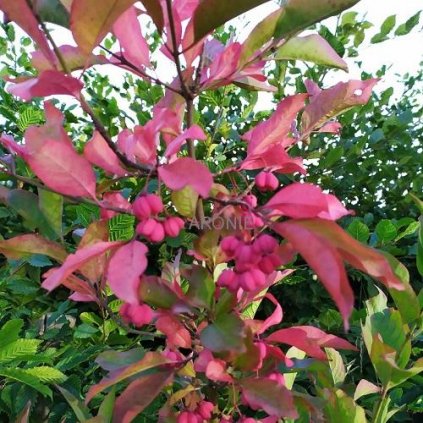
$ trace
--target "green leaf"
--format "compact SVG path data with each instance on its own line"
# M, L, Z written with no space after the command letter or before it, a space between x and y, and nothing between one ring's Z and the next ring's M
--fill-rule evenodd
M56 386L56 387L60 392L66 400L74 412L76 416L80 422L84 422L88 419L92 417L86 405L71 393L62 387Z
M359 219L355 218L350 224L347 228L347 232L360 242L367 243L370 233L368 226Z
M403 24L399 25L396 30L395 33L396 36L401 36L406 35L411 32L411 31L414 27L418 25L420 18L421 11L418 11L417 13L410 18Z
M162 8L160 1L161 0L141 0L141 2L144 6L145 7L148 14L152 19L157 28L159 33L162 33L164 25L164 20Z
M68 28L69 26L69 13L65 7L60 0L32 0L35 5L36 3L36 9L38 14L43 21L52 23Z
M128 241L132 239L134 235L134 226L135 220L134 216L122 214L118 214L109 220L109 241Z
M316 1L310 0L288 0L284 2L283 7L274 12L257 25L250 34L244 43L243 48L241 62L246 63L254 53L273 38L278 40L283 38L287 39L298 33L302 30L328 17L339 14L342 11L356 4L359 0L320 0Z
M215 290L215 284L212 276L207 269L201 266L193 266L189 269L184 269L182 274L189 282L189 287L186 296L193 305L197 307L201 307L210 308Z
M310 62L321 65L347 70L348 67L346 63L336 52L324 38L316 34L305 36L292 38L282 45L276 52L274 59L279 60L300 60Z
M115 404L116 395L114 386L110 392L106 395L101 405L100 406L97 416L103 418L103 423L110 423L112 422L113 412Z
M394 300L405 323L410 323L418 319L420 316L421 309L418 298L410 284L410 278L409 273L406 267L393 256L387 252L381 251L381 252L387 259L396 276L400 279L405 289L401 291L393 289L389 289L390 294Z
M341 354L336 350L332 348L325 348L325 351L328 358L328 361L331 372L332 379L335 387L342 385L345 380L346 376L346 371Z
M46 383L60 383L64 382L67 378L62 372L52 367L46 366L41 366L37 367L31 368L25 370L27 374L30 374L38 378L41 382Z
M293 358L301 360L305 358L306 354L306 353L299 349L295 347L290 347L286 354L287 359L288 358ZM285 381L285 385L288 389L292 390L297 374L297 372L291 372L293 373L288 373L284 374Z
M76 339L80 339L91 338L91 337L99 332L99 329L85 323L84 323L80 325L79 325L74 332L74 336Z
M33 339L18 339L10 343L9 343L0 349L0 363L15 360L23 357L27 357L36 354L41 341Z
M230 20L255 7L267 2L268 0L233 0L229 1L213 0L203 0L199 5L195 11L193 20L194 24L194 43L200 40L210 32L224 24Z
M38 189L39 201L39 207L41 212L44 216L47 223L51 228L55 234L57 239L62 237L62 229L63 207L63 196L46 190Z
M343 157L345 152L343 147L342 146L338 146L328 151L330 152L324 157L324 159L322 165L326 168L330 168L336 163Z
M376 226L375 231L377 235L380 242L383 243L391 241L395 239L397 235L397 229L395 225L392 221L386 219L382 219Z
M420 223L417 221L418 222L413 222L408 225L403 231L399 233L397 237L396 236L395 241L397 241L407 236L409 236L413 234L417 231L418 231L420 227Z
M200 338L203 345L207 348L214 352L243 352L245 348L244 340L246 336L245 331L245 326L242 320L237 316L233 314L229 314L225 315L220 315L213 323L208 325L201 333Z
M381 42L387 39L387 35L392 31L395 26L396 22L396 15L392 15L388 17L387 17L381 26L380 31L379 33L372 37L371 42L373 44Z
M348 396L345 392L339 389L333 390L326 390L325 395L328 401L326 402L325 413L327 417L327 421L330 422L366 423L367 421L364 409L356 404L352 398Z
M171 195L172 202L178 213L185 217L192 218L195 216L197 204L199 196L194 190L191 186L187 186L181 190L173 191Z
M417 252L416 260L417 266L419 272L423 277L423 215L419 218L420 226L418 241Z
M28 127L33 125L37 125L43 122L44 118L43 112L40 110L35 109L30 107L25 107L21 113L17 122L17 125L21 132L25 132L25 131Z
M9 344L19 339L19 334L22 328L24 323L22 319L13 319L5 323L0 330L0 349Z
M28 373L25 369L0 368L0 376L2 376L27 385L41 393L44 396L52 397L52 392L47 386L42 384L38 378L33 375Z

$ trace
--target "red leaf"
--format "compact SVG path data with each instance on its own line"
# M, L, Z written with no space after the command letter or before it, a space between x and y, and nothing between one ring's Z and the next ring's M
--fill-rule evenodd
M357 105L366 104L371 96L373 87L378 81L378 79L370 79L365 81L354 80L347 82L341 82L330 88L319 92L319 88L314 85L310 85L310 89L316 94L311 97L310 103L304 110L302 117L302 129L301 133L303 138L309 135L312 131L317 130L329 119L348 109Z
M87 59L78 47L67 45L63 45L58 48L67 66L71 71L86 68L86 67L98 64L108 64L109 62L105 56L101 55L92 55ZM41 51L34 51L31 56L31 62L34 68L40 73L47 70L55 69L64 70L56 56L54 56L54 65L49 61Z
M326 288L332 296L344 318L344 323L347 328L347 321L353 306L353 294L348 283L342 259L354 267L368 274L383 283L389 288L404 290L402 283L395 275L387 259L376 251L360 243L343 230L335 223L329 220L317 219L308 219L306 220L293 220L274 225L274 230L287 239L309 264L319 277Z
M248 154L259 154L267 149L271 144L277 144L285 146L290 144L284 143L284 139L286 139L291 128L292 123L301 109L304 107L308 94L299 94L297 95L288 97L280 102L276 110L269 119L261 123L244 134L241 138L249 143L247 150Z
M135 3L135 0L93 0L89 1L83 0L73 0L71 8L70 26L75 40L83 53L90 54L96 45L98 45L111 29L116 20L131 6Z
M119 17L113 26L113 31L120 44L123 51L123 54L126 59L133 64L138 67L144 66L149 67L150 65L149 52L149 47L145 39L142 34L135 7L130 7Z
M0 253L4 255L9 259L16 260L36 254L45 255L55 259L59 262L63 262L66 258L67 254L65 249L59 244L55 242L47 240L40 236L35 234L25 234L27 235L22 235L6 240L0 240Z
M120 177L124 176L128 173L122 166L117 156L109 146L99 132L95 131L95 132L92 138L85 146L84 151L84 155L90 163L99 167L112 174Z
M160 177L169 189L177 191L182 189L190 185L198 194L205 198L209 195L213 182L213 177L207 166L200 162L191 158L180 158L170 164L159 167L158 172Z
M49 273L47 278L43 281L42 287L50 291L56 288L73 273L86 263L93 258L103 254L108 251L120 245L122 242L100 242L78 250L73 254L68 255L62 266Z
M191 348L191 338L190 334L186 328L182 324L177 317L167 313L163 313L159 318L156 323L156 328L161 332L166 335L167 339L167 343L170 348Z
M208 363L205 371L207 378L213 381L231 383L233 380L231 376L227 373L226 368L226 362L220 359L213 359Z
M89 390L86 397L86 403L90 402L92 398L106 389L116 384L143 372L150 371L153 369L160 370L167 367L171 367L172 362L167 359L160 352L147 352L141 360L122 368L109 372L108 376L104 378L97 384L92 386Z
M29 155L27 159L28 164L36 175L50 188L59 193L66 195L77 197L89 197L96 198L96 179L92 168L88 161L77 153L72 146L52 139L47 139L37 151Z
M279 330L273 333L266 338L266 342L273 343L281 343L294 346L303 351L312 357L323 360L328 359L323 348L329 348L351 350L357 351L357 348L353 345L343 339L327 333L317 328L310 326L298 326Z
M139 304L139 296L138 292L141 276L144 272L147 266L147 260L146 256L148 249L144 244L138 241L131 241L118 249L111 258L108 266L107 277L109 285L115 295L126 302L132 304Z
M197 125L193 125L188 129L186 130L180 135L174 139L169 143L165 152L165 156L168 158L178 153L186 140L189 139L205 140L207 137L203 130Z
M268 293L264 297L268 299L275 305L275 309L273 312L265 321L261 322L261 323L255 333L259 335L263 333L270 327L278 324L282 322L283 316L283 311L281 306L274 296L272 294Z
M271 416L281 417L295 419L299 416L295 407L292 393L288 389L281 385L276 381L266 378L249 378L247 379L241 380L240 384L242 388L242 396L244 401L254 410L263 410Z
M23 82L19 82L13 85L8 87L8 92L20 98L25 101L29 101L36 97L45 97L53 95L69 95L78 98L83 87L82 81L58 71L52 70L46 70L39 75L38 77L29 79Z
M293 218L307 218L318 217L331 220L336 220L346 215L350 214L336 197L332 195L323 193L320 187L310 184L304 183L294 183L282 189L271 198L263 207L271 211L271 215L275 216L279 215L286 216Z
M272 171L277 171L275 172L286 174L298 172L304 174L306 173L305 169L303 166L303 159L290 157L282 145L275 144L270 146L263 152L256 154L248 154L247 158L241 163L241 169L248 170L252 170L266 168Z
M30 8L26 0L0 0L0 9L7 15L9 19L13 21L21 27L36 43L45 56L52 62L54 57L49 47L48 42L46 37L39 27L39 25Z
M162 368L151 374L142 375L128 386L120 395L116 401L112 420L120 423L130 423L159 395L163 388L171 382L174 371L172 368Z

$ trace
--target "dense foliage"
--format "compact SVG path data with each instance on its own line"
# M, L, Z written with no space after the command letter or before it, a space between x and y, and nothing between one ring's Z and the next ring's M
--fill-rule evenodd
M346 70L345 57L355 57L371 24L350 11L343 14L334 33L318 22L355 4L355 0L289 0L257 26L243 43L233 42L233 28L219 29L221 25L265 1L141 1L69 1L48 0L40 2L0 0L0 8L6 15L1 46L4 82L1 88L2 143L0 199L1 205L0 332L0 419L14 421L172 422L233 421L363 422L410 421L422 411L421 357L423 236L418 216L422 211L421 107L416 100L421 92L421 73L404 78L405 96L393 103L391 90L372 95L377 80L363 72L363 79L327 87L328 68ZM407 35L418 23L418 13L402 25L389 16L371 42L382 42L391 35ZM78 47L56 45L52 23L71 29ZM172 62L176 77L171 84L159 80L154 70L158 61ZM256 111L257 89L274 93L275 111ZM121 84L112 84L101 68L114 65L123 69ZM31 37L16 35L15 22ZM313 35L296 35L315 24Z

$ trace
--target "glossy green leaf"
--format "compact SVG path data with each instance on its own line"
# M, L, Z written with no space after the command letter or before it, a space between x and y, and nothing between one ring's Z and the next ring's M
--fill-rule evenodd
M171 195L173 205L174 205L178 213L185 217L191 218L195 216L197 204L199 196L197 192L196 193L191 186L187 186L181 190L177 191L173 191Z
M51 228L56 235L56 238L62 238L62 229L63 207L63 197L59 194L53 193L49 191L38 189L39 201L39 207L41 212L44 216L48 226Z
M368 240L370 235L370 231L367 225L364 223L359 219L355 218L349 225L347 228L347 232L354 237L354 238L363 243L367 243Z
M215 290L215 284L212 276L207 269L201 266L193 266L189 269L183 270L182 275L189 281L189 287L186 295L190 303L191 303L195 306L200 307L210 308Z

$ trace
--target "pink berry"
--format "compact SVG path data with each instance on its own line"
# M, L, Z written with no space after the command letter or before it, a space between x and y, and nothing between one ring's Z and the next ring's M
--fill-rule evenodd
M133 211L136 217L140 220L142 220L150 217L152 213L152 211L148 201L147 201L145 196L141 196L137 198L133 204Z
M145 304L141 304L143 305L134 305L130 307L129 314L131 321L135 326L140 327L151 322L153 317L153 312L151 308L147 305Z
M255 254L253 250L252 246L244 244L237 249L236 254L237 263L247 263L252 264L255 260Z
M234 236L228 236L224 238L223 238L220 244L220 247L224 253L231 257L235 254L235 252L238 248L241 242L239 239Z
M250 271L250 273L254 279L255 283L255 289L259 288L265 284L266 280L266 276L260 269L256 268L252 268Z
M255 290L256 286L256 283L254 277L250 271L247 271L239 275L239 285L246 291L251 291Z
M146 237L149 238L155 230L156 227L158 223L155 219L151 218L142 221L137 225L136 230L137 233Z
M177 237L184 226L184 222L181 218L177 217L171 217L167 219L166 219L163 224L166 235L170 237Z
M253 246L254 250L256 253L267 254L273 253L276 248L277 248L278 244L276 240L276 239L269 235L265 234L264 235L260 235L254 242Z
M177 419L177 423L200 423L201 420L200 419L196 414L188 411L184 411L180 413Z
M270 256L265 256L259 261L258 266L258 268L263 272L266 274L271 274L275 269L275 267L272 261L269 257Z
M255 195L249 194L250 195L246 195L243 199L243 201L250 205L251 207L255 208L257 205L257 197Z
M279 182L276 176L272 173L267 173L266 176L266 186L268 191L275 191L279 186Z
M197 411L198 415L202 418L206 420L210 419L212 415L214 407L214 404L210 402L206 401L202 401L198 404Z
M232 270L228 269L224 269L226 270L223 270L218 279L217 282L218 285L224 287L230 287L232 284L235 278L235 274Z
M278 254L274 253L271 254L267 256L272 262L275 269L279 267L283 264L283 262L281 258Z
M261 191L265 191L267 188L266 181L267 183L267 172L266 172L263 171L256 175L255 180L255 184L257 188Z
M160 222L156 222L156 225L153 232L151 233L150 237L149 237L152 242L160 242L164 240L165 236L165 232L163 224Z
M163 212L164 208L161 198L157 195L153 194L149 194L145 196L145 198L149 205L152 212L152 214L158 214L162 212Z

